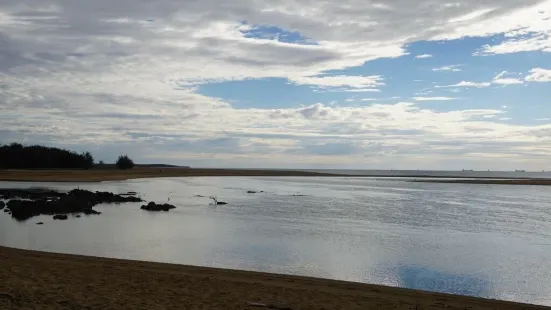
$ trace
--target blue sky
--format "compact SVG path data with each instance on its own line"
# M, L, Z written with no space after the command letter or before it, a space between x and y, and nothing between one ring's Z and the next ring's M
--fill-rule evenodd
M98 1L94 3L26 0L19 4L0 0L0 141L48 144L93 152L98 160L111 161L120 153L127 153L140 162L158 162L208 167L240 167L390 169L551 169L551 4L550 0L462 1L437 3L421 0L413 9L410 1L321 2L314 4L291 0L230 3L220 6L216 1L188 2L157 0L146 3Z
M458 109L472 109L481 108L504 110L503 118L512 118L501 121L517 124L538 124L537 119L551 117L551 104L546 104L551 96L551 85L543 83L528 83L523 81L529 71L546 63L551 63L551 54L538 51L488 56L473 56L475 52L486 44L501 44L507 40L501 35L484 38L469 38L447 41L425 41L412 43L405 47L408 54L397 58L379 59L354 67L325 73L326 76L337 75L355 76L370 75L381 75L386 85L376 88L380 92L361 92L357 93L321 90L314 86L296 85L286 79L278 78L256 79L205 84L199 87L198 92L207 96L216 97L231 102L233 107L240 109L255 108L289 108L318 103L356 106L369 105L380 102L391 103L410 101L415 97L452 97L454 101L443 103L439 100L427 101L418 104L439 111L452 111ZM458 87L440 88L436 86L448 86L464 81L487 83L503 71L507 71L507 77L513 77L523 83L508 85L496 84L486 87ZM263 27L254 32L254 36L259 38L274 37L274 29L270 28L263 32ZM294 33L287 37L285 42L301 42L305 40L298 34ZM459 71L432 71L435 69L453 65ZM431 58L414 58L420 55L431 55Z

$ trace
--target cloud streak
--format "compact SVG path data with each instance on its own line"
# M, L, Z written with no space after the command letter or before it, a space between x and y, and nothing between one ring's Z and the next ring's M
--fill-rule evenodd
M438 72L443 71L458 72L462 71L462 69L458 67L462 66L460 65L446 65L448 66L443 66L435 68L432 69L432 71Z
M420 96L418 97L412 97L413 100L418 101L446 101L455 100L458 98L450 97L439 96L431 97L424 97Z

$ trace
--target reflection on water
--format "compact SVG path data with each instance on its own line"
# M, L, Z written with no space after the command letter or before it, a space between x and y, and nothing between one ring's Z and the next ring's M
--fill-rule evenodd
M117 192L137 191L147 201L165 202L169 199L177 208L167 213L151 213L139 209L140 203L97 206L102 215L58 222L47 216L41 216L19 224L0 212L0 244L23 248L92 255L303 275L372 283L551 305L549 284L551 277L551 193L547 187L527 186L411 183L400 180L377 180L366 178L281 178L203 177L199 178L174 178L79 184L80 188ZM39 185L60 189L73 189L77 184L45 183ZM27 187L39 184L0 182L0 187ZM211 206L208 196L214 196L230 204L216 207ZM248 194L249 190L265 193ZM45 223L40 226L35 225L39 220Z
M481 296L485 297L490 296L490 283L488 279L480 278L474 275L462 274L454 274L442 272L425 267L415 266L403 266L399 268L398 274L402 282L402 286L410 288L437 292L476 296Z

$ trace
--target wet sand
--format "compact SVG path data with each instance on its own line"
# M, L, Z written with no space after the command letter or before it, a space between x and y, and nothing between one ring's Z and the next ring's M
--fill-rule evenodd
M439 183L447 183L470 184L486 184L509 185L544 185L551 186L551 179L489 179L455 179L451 180L433 179L424 179L422 180L414 180L413 182Z
M167 264L39 252L0 247L0 309L252 309L406 309L410 310L433 309L500 309L504 310L519 309L551 309L546 307L419 291L381 286L294 276Z

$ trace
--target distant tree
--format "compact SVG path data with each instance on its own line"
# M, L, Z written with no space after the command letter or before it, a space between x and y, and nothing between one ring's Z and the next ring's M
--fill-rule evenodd
M92 168L94 164L94 160L93 157L90 152L86 152L82 155L84 158L84 168L87 169Z
M132 169L134 166L134 164L133 160L126 155L120 155L117 160L116 164L119 169Z
M100 160L99 163L99 165L105 165L104 161L102 160Z
M71 151L58 148L35 145L28 146L17 143L12 143L8 145L0 145L0 168L9 169L68 169L81 168L87 169L93 166L93 156L88 152L80 154Z

